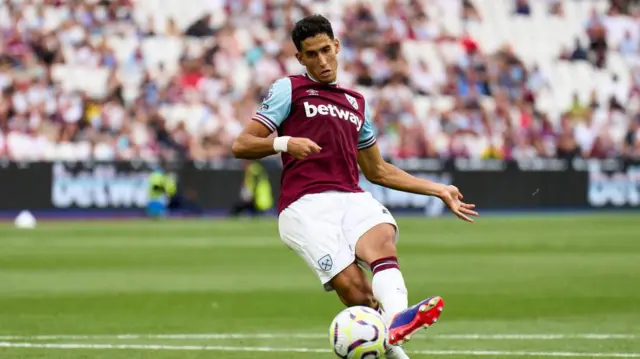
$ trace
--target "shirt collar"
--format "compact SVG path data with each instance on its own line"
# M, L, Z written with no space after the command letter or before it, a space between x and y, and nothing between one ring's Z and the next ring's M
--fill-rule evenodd
M304 75L310 79L311 80L315 82L321 82L319 81L314 78L307 72L306 71ZM330 85L337 85L337 81L335 81L330 83L328 84Z

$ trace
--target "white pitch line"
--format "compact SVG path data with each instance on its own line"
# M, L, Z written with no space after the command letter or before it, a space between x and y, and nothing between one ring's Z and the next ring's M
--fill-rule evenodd
M35 335L31 336L25 335L0 335L0 340L39 340L83 340L106 339L116 339L121 340L144 339L185 340L223 340L278 339L324 339L328 335L319 333L202 333L198 334L114 334L92 335ZM425 336L421 338L428 338L448 340L562 340L573 339L596 340L631 340L640 339L640 335L628 334L609 334L586 333L582 334L440 334Z
M0 342L0 347L9 348L64 349L119 349L142 350L150 350L203 351L221 351L244 352L289 352L312 353L328 353L332 351L327 349L299 348L252 347L220 346L196 345L175 345L119 344L93 344L71 343L32 343L22 342L18 343L6 342Z
M267 352L284 353L288 352L303 353L331 353L332 351L328 349L314 348L288 348L266 347L224 346L210 346L188 345L181 346L171 345L116 344L93 344L71 343L34 343L22 342L18 343L6 342L0 342L0 347L9 348L61 349L73 350L74 349L103 349L138 350L211 351L238 352ZM615 353L597 352L593 353L569 352L547 352L480 350L415 350L408 353L412 354L439 355L493 356L532 356L555 357L578 357L583 358L592 357L615 358L640 358L640 353Z
M608 334L587 333L583 334L451 334L435 335L435 337L440 339L483 340L557 340L576 339L599 340L611 340L616 339L627 340L638 339L639 335L627 334Z

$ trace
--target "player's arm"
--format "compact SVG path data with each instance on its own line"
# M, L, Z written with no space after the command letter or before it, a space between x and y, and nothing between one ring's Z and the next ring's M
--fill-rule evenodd
M235 140L232 146L232 153L236 158L249 159L260 159L277 153L274 147L274 138L270 136L272 132L268 128L256 121L250 121L244 128Z
M462 201L463 196L456 186L450 186L415 177L384 160L377 145L368 104L365 102L365 121L361 130L358 145L358 163L367 180L375 184L400 191L438 197L445 202L451 211L460 218L469 222L473 222L469 215L478 215L473 209L476 205L463 203Z
M415 177L393 165L385 161L381 155L378 146L374 143L373 145L358 152L358 163L365 177L372 183L385 187L401 191L438 197L447 192L447 186L442 184Z
M292 138L288 136L275 137L269 137L289 115L291 104L291 82L287 77L277 81L272 85L266 98L259 109L234 142L232 146L232 153L236 158L249 159L260 159L281 152L287 152L297 159L303 159L312 153L320 152L320 147L311 140L304 138Z
M474 222L469 216L478 216L477 212L473 211L475 205L462 202L463 196L457 187L453 186L449 186L424 179L418 178L385 161L382 157L377 144L374 144L369 147L358 152L358 162L361 169L367 180L375 184L400 191L439 197L449 208L459 218L469 222Z

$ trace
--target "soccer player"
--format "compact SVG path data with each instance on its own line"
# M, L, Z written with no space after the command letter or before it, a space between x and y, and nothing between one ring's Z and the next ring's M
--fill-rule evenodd
M292 39L298 51L296 57L307 73L281 78L273 83L261 107L234 142L232 150L236 158L257 159L281 152L283 164L280 196L278 202L279 230L282 241L291 249L300 255L318 276L326 291L335 290L341 301L347 306L364 305L380 311L389 327L389 350L385 355L391 359L408 358L399 345L407 341L415 332L436 322L444 305L443 299L437 296L426 299L409 308L407 291L397 258L396 243L398 232L396 221L387 209L359 186L359 167L370 182L396 190L439 197L459 219L472 222L471 216L475 216L474 205L462 202L463 197L458 188L417 178L384 161L377 146L370 106L360 93L340 86L336 81L340 41L335 38L330 22L322 15L312 15L297 22L292 32ZM373 278L370 284L362 268L372 270ZM279 137L269 137L276 130Z

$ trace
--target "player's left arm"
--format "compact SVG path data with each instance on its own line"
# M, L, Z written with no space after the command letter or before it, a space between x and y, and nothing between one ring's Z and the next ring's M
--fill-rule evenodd
M365 119L363 127L360 132L360 136L358 146L358 163L367 180L375 184L389 188L405 192L434 196L440 198L456 216L466 221L474 222L469 216L478 216L477 212L473 211L475 205L462 202L463 196L457 187L450 185L449 186L413 176L384 160L377 145L375 134L368 110L368 106L365 104Z

